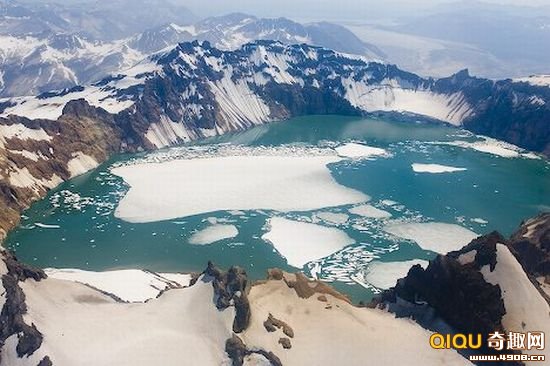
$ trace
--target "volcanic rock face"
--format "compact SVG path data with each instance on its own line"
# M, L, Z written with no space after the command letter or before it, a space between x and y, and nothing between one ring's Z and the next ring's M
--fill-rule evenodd
M45 274L42 270L36 269L18 262L16 258L10 253L5 251L0 251L0 272L1 284L0 289L3 294L3 305L0 311L0 350L8 338L12 336L17 336L18 340L16 350L18 357L22 357L29 356L39 349L42 343L43 336L34 324L27 324L23 318L27 311L27 307L25 303L25 295L18 283L30 278L36 281L46 278ZM45 359L43 365L49 365ZM2 356L0 352L0 363Z
M520 229L511 237L509 245L527 273L537 278L541 277L547 279L550 275L550 213L544 213L523 223Z
M437 256L425 270L419 265L412 267L406 278L400 280L392 292L384 294L383 301L394 301L398 298L413 303L427 302L444 319L454 328L467 333L479 332L487 334L496 330L502 330L501 319L505 311L499 288L486 282L480 272L472 266L465 268L455 259L444 256Z
M476 239L461 250L437 256L425 270L419 266L412 267L407 276L399 280L394 288L384 292L372 301L368 306L384 308L400 317L411 317L428 329L458 333L470 333L487 335L496 331L527 331L531 327L541 327L546 329L550 323L548 298L535 279L547 276L544 263L547 258L546 248L550 223L550 215L544 214L525 222L509 241L496 232ZM518 302L537 303L529 312L539 311L534 321L527 320L525 310L519 310ZM482 354L497 353L484 345L480 351ZM517 262L522 263L525 273L516 271ZM516 276L519 278L498 278L491 273L498 273L498 276ZM526 278L521 282L526 273L531 278L532 285ZM505 253L513 253L515 258L510 254L508 259ZM537 289L542 295L539 299ZM519 325L524 329L515 329Z
M113 116L101 109L93 107L83 100L74 100L66 104L63 115L56 122L45 120L31 120L22 117L12 116L0 120L0 204L3 208L0 212L0 239L19 221L19 213L34 201L44 196L49 189L53 188L62 182L93 168L110 157L113 153L131 149L128 145L123 145L122 138L124 132L115 124Z

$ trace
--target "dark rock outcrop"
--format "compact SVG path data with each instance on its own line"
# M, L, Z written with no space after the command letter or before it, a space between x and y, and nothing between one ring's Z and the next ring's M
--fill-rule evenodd
M53 364L49 357L50 356L45 356L39 363L37 366L53 366Z
M491 233L475 239L460 250L448 253L447 256L456 260L463 254L476 250L475 260L470 263L477 271L486 265L490 266L491 271L495 269L497 259L496 250L496 245L500 243L504 244L508 241L499 233L495 231Z
M18 335L19 340L16 349L17 353L19 357L29 356L39 349L42 343L43 337L34 324L30 325L26 324L23 319L23 315L28 311L25 302L25 295L18 285L18 281L15 277L8 274L2 277L2 284L5 290L5 295L6 301L0 315L0 345L3 345L6 340L13 335Z
M290 339L285 337L283 337L279 339L278 342L284 349L291 349L292 347Z
M538 86L523 82L516 82L510 79L495 81L469 75L468 70L462 70L454 75L434 81L431 88L434 92L445 93L461 92L475 112L462 122L465 128L475 133L506 141L532 151L541 152L550 157L550 127L548 123L550 114L550 106L547 101L550 97L550 88L543 86Z
M6 263L7 272L0 277L1 282L5 298L5 303L2 309L0 309L0 347L4 344L7 339L13 335L17 335L18 339L16 350L18 357L23 357L33 355L40 347L43 340L43 336L34 324L26 324L23 318L27 311L27 307L25 303L25 295L18 283L29 279L39 281L46 278L46 274L41 270L19 262L13 254L7 251L0 251L0 261L2 260ZM0 360L2 356L0 353Z
M42 269L36 268L18 261L14 254L8 251L0 251L0 258L3 258L4 261L8 270L8 275L12 277L18 281L24 281L30 278L37 282L48 277Z
M412 304L426 303L453 328L462 333L477 333L488 334L497 330L502 332L503 328L501 322L505 309L500 288L485 281L482 275L474 265L463 266L455 258L439 255L424 269L418 265L412 267L405 278L398 281L397 285L391 290L383 293L381 297L374 302L378 301L383 304L390 303L397 304L398 298ZM395 310L398 316L400 311L397 306L389 306L390 311Z
M543 213L535 218L525 221L517 232L512 235L509 242L509 246L516 257L526 272L533 277L546 277L550 276L550 213Z
M250 319L250 305L248 299L248 293L249 289L247 275L245 270L239 267L232 267L226 272L221 271L213 263L209 262L204 274L212 278L212 282L214 289L215 297L214 301L218 309L222 310L234 305L236 313L233 325L233 332L239 333L245 330L248 326Z
M292 338L294 337L294 332L292 328L285 322L276 318L270 313L267 320L263 322L263 324L265 328L268 332L274 332L278 329L282 329L283 333L289 337Z
M232 361L232 366L242 366L244 361L245 357L253 354L257 354L263 356L269 361L272 366L282 366L280 359L272 352L268 352L264 350L252 350L248 349L242 340L238 336L232 335L234 336L226 341L225 351L229 356Z

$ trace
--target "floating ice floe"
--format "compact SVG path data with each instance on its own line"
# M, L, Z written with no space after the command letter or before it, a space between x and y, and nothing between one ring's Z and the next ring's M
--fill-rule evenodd
M470 219L470 221L478 224L485 225L489 223L487 220L480 218L474 218Z
M140 163L117 167L112 170L113 174L120 176L130 185L129 191L119 203L114 215L129 222L140 223L179 218L216 211L249 210L307 211L368 201L368 196L359 191L342 186L335 181L327 165L341 160L332 149L268 148L252 148L240 147L232 149L226 148L226 152L235 155L204 157L191 149L186 150L189 155L182 154L179 160L159 159L160 163Z
M356 241L349 237L344 231L319 225L291 220L279 217L275 217L268 220L268 232L262 236L262 239L271 243L280 254L286 258L288 264L297 268L302 268L306 263L317 260L330 255L349 245L354 244Z
M433 174L444 173L466 171L466 168L461 168L448 166L437 164L427 164L413 163L412 166L413 171L419 173L435 173Z
M233 225L215 224L195 233L189 238L189 243L195 245L205 245L214 243L222 240L236 237L239 233L237 227Z
M365 145L356 143L347 143L335 148L335 149L339 156L348 158L357 159L366 159L376 157L387 157L391 155L389 152L384 149Z
M521 157L531 159L540 159L540 157L533 153L525 151L522 149L512 144L495 139L483 136L478 136L481 140L472 142L460 140L447 142L432 142L431 144L455 146L466 149L470 149L489 154L506 158L516 158Z
M34 223L35 226L40 228L51 229L59 229L60 227L59 225L55 225L45 224L39 222L35 222L37 223Z
M355 245L350 245L335 253L321 259L308 263L307 266L311 277L316 278L323 281L332 282L336 281L351 285L358 284L366 288L376 289L364 280L364 270L369 263L380 258L383 255L394 251L399 248L399 244L385 245L380 247L369 244L362 243Z
M423 268L427 268L428 262L424 260L409 260L411 261L393 262L386 262L374 261L370 263L365 271L365 280L373 286L379 289L388 289L395 286L398 279L405 277L411 267L418 264Z
M477 237L477 234L461 226L453 224L439 223L431 222L433 223L396 223L390 224L384 227L384 231L395 236L400 238L414 241L423 249L433 251L438 253L445 254L451 251L460 249Z
M349 218L350 217L346 214L341 213L325 212L319 212L315 214L315 217L327 223L335 225L342 225L347 223Z
M371 205L367 204L363 205L362 205L354 207L348 210L352 214L364 217L373 218L388 218L392 216L389 212L379 209Z

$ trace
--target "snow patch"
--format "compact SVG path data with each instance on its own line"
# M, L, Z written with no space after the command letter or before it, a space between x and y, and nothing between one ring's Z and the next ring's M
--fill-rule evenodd
M170 119L162 115L159 123L151 123L145 136L156 148L161 148L172 145L179 142L186 142L191 140L190 136L184 124L171 121Z
M471 263L473 263L477 254L477 250L473 250L466 253L461 254L457 259L458 261L461 265L465 265Z
M369 85L365 82L357 82L350 78L341 80L346 93L345 97L354 106L369 112L376 111L388 111L405 112L422 115L437 119L452 124L459 127L465 119L473 113L473 109L467 102L463 94L459 92L449 95L439 94L426 90L404 88L399 85L399 81L395 80L386 80L380 85Z
M35 365L47 353L57 366L128 365L143 365L156 364L170 366L181 365L183 360L189 360L189 355L193 355L192 364L203 365L219 365L226 361L225 342L231 336L235 312L233 306L220 312L213 303L214 293L212 283L200 278L195 285L185 288L171 290L145 303L119 303L97 291L76 282L50 278L37 282L29 280L20 285L26 296L27 314L23 317L28 325L34 323L45 337L39 352L32 355L40 357L37 361L26 365ZM12 354L6 355L2 349L2 361L10 365L18 365L15 345L11 345ZM161 289L165 288L164 280L156 283ZM118 280L109 278L105 284Z
M36 129L32 129L27 127L22 124L4 125L0 124L0 147L3 147L6 140L12 138L17 138L23 140L47 141L51 141L52 137L45 132L42 128Z
M67 163L67 168L70 174L71 178L81 175L91 170L96 168L99 164L94 158L81 152L73 153L73 158Z
M529 279L519 263L510 251L507 246L501 244L497 244L497 263L495 268L492 272L489 265L483 267L481 271L486 281L492 284L500 286L506 312L502 320L504 328L508 330L518 332L541 331L549 335L550 329L550 323L549 319L550 307L549 305L534 286ZM550 348L546 347L544 351L535 350L527 351L521 351L530 354L545 354L546 358L550 357Z
M525 82L535 86L543 86L550 87L550 75L532 75L532 76L520 78L513 79L514 82Z
M27 168L25 168L10 172L9 177L9 181L11 185L16 187L23 188L30 188L36 191L47 188L47 189L51 189L55 187L63 182L62 178L54 174L50 179L44 179L46 178L39 179L33 176Z
M230 71L225 71L223 78L215 82L209 82L210 88L215 97L216 101L220 107L220 117L227 123L221 124L218 120L217 125L226 128L233 125L233 130L237 130L254 125L270 121L270 110L266 103L251 89L245 81L241 80L233 81ZM227 132L227 130L222 131Z
M121 299L128 302L142 302L157 297L160 292L168 288L181 287L188 286L191 280L191 275L185 274L162 274L133 269L99 272L86 271L77 269L58 269L50 268L45 270L46 274L52 278L82 283L116 296Z

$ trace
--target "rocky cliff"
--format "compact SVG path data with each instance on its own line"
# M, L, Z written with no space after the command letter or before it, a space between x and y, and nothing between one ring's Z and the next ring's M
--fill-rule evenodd
M411 268L407 276L399 280L394 288L384 292L372 301L368 306L384 308L400 317L411 317L428 329L444 333L472 333L485 335L498 331L504 334L509 331L519 332L536 331L550 331L550 301L547 288L548 270L547 261L548 233L550 229L550 214L543 214L523 223L510 239L505 239L497 232L478 238L460 250L443 255L438 255L425 270L418 265ZM499 354L494 350L485 346L480 350L481 354ZM511 353L505 350L501 352Z

